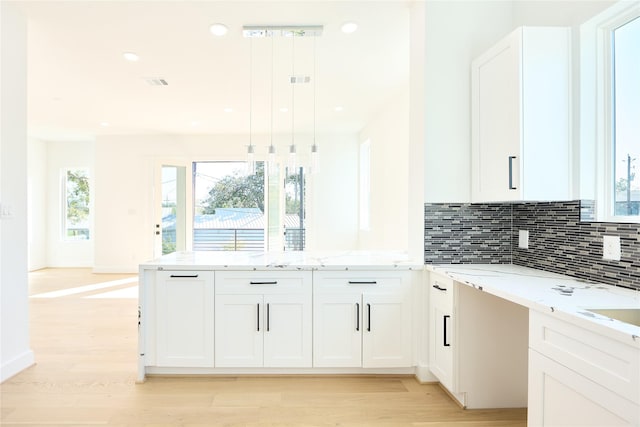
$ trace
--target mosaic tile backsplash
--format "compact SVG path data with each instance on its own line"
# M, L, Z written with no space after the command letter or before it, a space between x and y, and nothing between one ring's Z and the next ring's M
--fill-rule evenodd
M511 206L506 204L425 204L425 263L444 263L448 264L469 263L493 263L497 264L506 263L511 263L511 225L512 219Z
M425 204L425 263L511 263L564 274L578 278L632 288L640 290L640 224L580 222L580 211L589 211L589 204L578 201L500 204ZM621 236L621 261L602 260L602 239L604 235ZM529 249L518 249L518 230L529 230Z

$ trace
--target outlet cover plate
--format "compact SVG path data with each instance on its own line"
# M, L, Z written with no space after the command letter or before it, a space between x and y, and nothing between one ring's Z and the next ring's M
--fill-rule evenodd
M529 231L527 230L519 230L519 243L518 247L524 249L528 249L529 247Z
M608 236L604 235L603 238L603 259L607 260L611 260L620 261L621 257L620 236Z

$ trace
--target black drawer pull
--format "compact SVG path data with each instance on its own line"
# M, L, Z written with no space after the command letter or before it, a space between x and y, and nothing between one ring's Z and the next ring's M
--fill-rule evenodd
M443 318L443 326L444 330L443 337L443 346L447 347L450 346L450 343L448 343L447 336L447 321L450 317L450 315L444 315Z
M440 287L436 282L436 284L432 286L434 288L441 291L447 291L447 288L444 288Z
M348 284L377 284L377 281L348 281Z
M198 274L192 275L181 275L174 274L170 275L170 278L198 278L199 275Z
M275 285L279 282L275 281L250 281L250 284L253 285Z

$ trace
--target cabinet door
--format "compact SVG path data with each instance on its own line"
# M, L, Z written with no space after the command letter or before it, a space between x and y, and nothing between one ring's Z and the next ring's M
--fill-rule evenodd
M216 367L263 367L263 331L265 327L264 316L265 308L262 295L217 295L215 306L216 332L215 338L216 350L215 357Z
M432 273L430 279L430 316L429 320L430 328L429 365L432 372L448 390L453 390L453 326L453 280L439 276Z
M173 272L157 272L156 313L156 343L157 365L168 367L214 367L214 281L212 272L203 272L173 271Z
M363 324L361 295L359 292L354 294L344 293L315 293L314 298L314 316L313 325L314 347L314 367L362 367L362 345L361 341Z
M568 368L542 355L534 350L529 350L529 388L528 425L535 426L637 426L640 421L640 407Z
M411 309L409 299L404 292L384 294L363 294L363 311L362 366L366 368L401 367L412 366L412 353L411 338L412 334Z
M514 32L472 63L472 189L473 201L504 201L520 199L520 189L519 174L521 162L520 144L521 140L521 60L521 32Z
M265 322L263 330L264 336L264 367L312 367L312 327L311 323L312 319L311 294L294 294L292 295L264 295L264 310Z

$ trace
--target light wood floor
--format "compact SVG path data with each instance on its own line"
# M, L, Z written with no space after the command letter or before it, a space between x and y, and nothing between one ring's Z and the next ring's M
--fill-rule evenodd
M435 384L421 385L411 377L268 377L150 378L143 384L136 384L136 332L137 300L132 298L95 298L114 289L127 289L136 284L119 284L112 287L78 292L54 298L30 298L31 340L37 364L0 385L1 412L0 425L5 426L250 426L387 426L391 427L416 426L526 426L526 410L462 410ZM49 269L30 273L30 295L35 296L48 292L131 277L124 275L95 275L84 269Z

